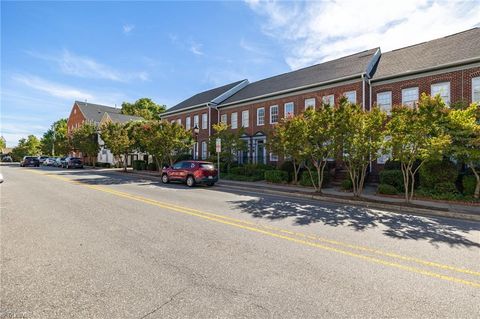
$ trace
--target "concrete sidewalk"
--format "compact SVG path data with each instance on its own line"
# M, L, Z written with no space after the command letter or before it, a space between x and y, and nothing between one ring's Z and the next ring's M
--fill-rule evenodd
M226 180L221 179L216 185L233 188L240 190L247 191L256 190L271 194L286 196L293 196L324 201L381 209L386 209L401 213L457 218L469 220L480 221L480 203L463 203L429 200L414 200L408 205L402 196L384 196L376 193L376 188L368 185L360 198L355 198L351 192L347 192L336 188L327 188L323 189L321 194L317 193L313 188L309 187L279 184L274 184L261 181L257 182L246 182ZM129 169L127 172L155 178L160 178L159 172L143 171L136 171Z

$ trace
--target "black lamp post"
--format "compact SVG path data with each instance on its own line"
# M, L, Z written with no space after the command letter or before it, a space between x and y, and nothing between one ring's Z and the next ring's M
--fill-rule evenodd
M193 130L195 137L194 155L194 160L197 160L198 144L198 139L199 129L197 125L195 125L195 128L194 126Z

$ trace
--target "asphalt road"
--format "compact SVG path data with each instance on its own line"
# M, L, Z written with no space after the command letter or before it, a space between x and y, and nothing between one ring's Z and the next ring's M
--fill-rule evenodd
M6 181L1 186L1 269L0 318L331 318L335 317L384 318L478 318L480 314L480 223L438 218L407 216L376 210L263 194L257 191L245 192L220 186L188 188L177 184L162 185L159 181L128 174L95 170L64 170L49 168L22 168L10 165L0 167Z

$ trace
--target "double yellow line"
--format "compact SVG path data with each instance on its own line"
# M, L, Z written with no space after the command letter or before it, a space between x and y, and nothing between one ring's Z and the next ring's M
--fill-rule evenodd
M198 210L173 204L159 201L136 195L115 190L105 187L85 184L65 177L33 170L29 170L32 172L79 185L98 191L159 207L175 212L197 217L211 221L262 234L268 236L285 240L299 244L333 252L382 265L392 267L406 271L461 284L477 288L480 288L480 282L466 280L459 278L434 272L416 267L404 265L399 263L381 259L343 249L345 248L387 257L394 259L410 262L429 267L480 277L480 272L451 266L402 255L362 246L354 245L312 235L302 233L294 232L280 228L262 225L239 219ZM334 245L338 247L328 246L324 244Z

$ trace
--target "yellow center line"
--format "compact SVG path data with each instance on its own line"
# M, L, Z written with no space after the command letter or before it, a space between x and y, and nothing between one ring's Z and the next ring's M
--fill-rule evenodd
M418 268L404 265L340 249L327 246L296 238L275 233L260 228L269 229L292 235L324 242L350 248L382 255L407 261L417 262L424 265L473 275L480 276L480 272L464 269L427 261L412 257L409 257L360 246L348 244L332 240L290 231L270 226L264 226L238 219L197 210L168 203L158 201L140 196L122 192L101 186L90 185L68 178L49 173L44 173L32 170L32 172L83 186L91 189L134 200L186 214L198 217L243 229L244 229L287 240L301 244L339 253L353 257L358 258L376 263L393 267L437 278L480 288L480 283L465 280L428 271Z

